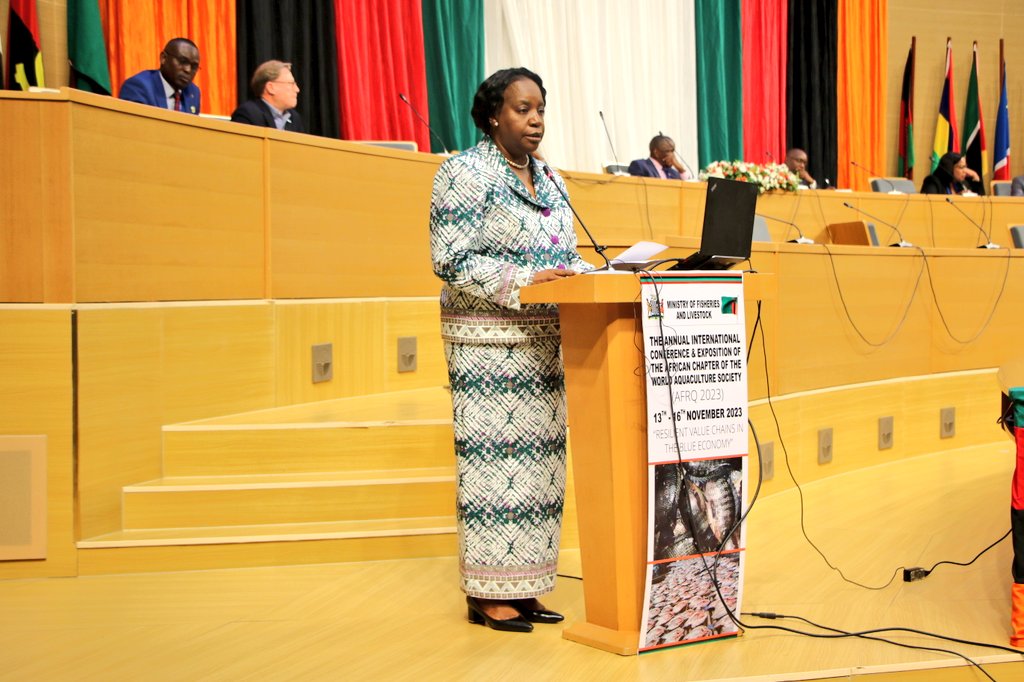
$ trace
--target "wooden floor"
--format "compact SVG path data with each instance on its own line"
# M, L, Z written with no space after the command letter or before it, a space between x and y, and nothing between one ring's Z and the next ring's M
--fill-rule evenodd
M320 565L0 582L0 680L564 680L782 680L827 678L883 680L985 680L956 657L861 640L823 640L766 630L750 630L741 637L623 658L563 640L558 626L540 626L530 635L497 632L467 623L453 558ZM945 559L965 561L1008 529L1009 483L1013 465L1012 442L936 454L834 477L806 487L806 528L822 549L852 580L883 585L898 566L928 566ZM1007 645L1011 548L1007 540L969 567L942 566L923 581L871 591L845 583L818 558L800 533L796 491L789 491L759 501L749 520L743 610L796 614L839 628L912 627L966 639ZM1024 680L1024 663L1018 655L905 634L892 636L902 642L953 649L985 662L986 671L1001 682ZM562 578L546 602L572 619L582 614L582 584ZM578 551L563 552L560 572L580 575ZM786 475L777 453L776 475Z

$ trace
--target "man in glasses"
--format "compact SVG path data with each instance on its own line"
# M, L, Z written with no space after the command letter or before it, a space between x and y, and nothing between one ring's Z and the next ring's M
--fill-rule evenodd
M160 68L141 72L129 78L122 84L119 95L121 99L197 115L200 113L200 89L193 82L200 66L200 55L197 46L190 40L178 37L169 41L160 55Z
M240 105L231 115L231 121L297 132L305 132L301 117L296 109L298 94L300 89L291 70L292 64L271 59L257 67L250 82L251 91L254 97Z

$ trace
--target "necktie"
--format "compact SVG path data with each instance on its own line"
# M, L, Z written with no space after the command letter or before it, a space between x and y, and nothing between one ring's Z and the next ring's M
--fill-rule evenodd
M175 91L173 95L174 101L174 111L183 111L182 93L179 91Z

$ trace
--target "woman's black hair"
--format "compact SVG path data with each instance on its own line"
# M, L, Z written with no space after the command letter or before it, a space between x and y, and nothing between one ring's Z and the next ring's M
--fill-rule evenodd
M486 135L491 135L490 119L497 114L503 104L505 91L514 81L526 78L533 81L540 89L543 98L546 103L546 91L539 75L523 67L498 70L482 82L478 88L473 101L471 115L477 128Z

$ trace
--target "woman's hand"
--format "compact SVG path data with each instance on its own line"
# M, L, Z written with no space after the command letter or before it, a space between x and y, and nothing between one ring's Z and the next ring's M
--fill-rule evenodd
M555 280L561 278L578 275L575 271L567 269L546 269L534 273L532 281L533 284L537 284Z

